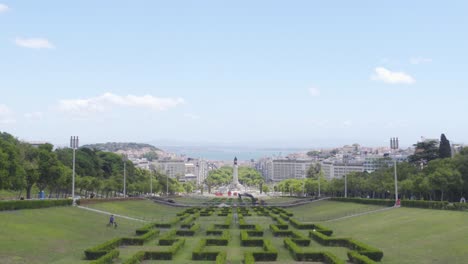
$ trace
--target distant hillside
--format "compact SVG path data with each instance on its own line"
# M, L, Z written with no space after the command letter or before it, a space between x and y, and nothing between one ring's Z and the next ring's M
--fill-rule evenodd
M85 145L82 147L93 149L97 149L102 151L115 152L123 152L136 150L140 150L144 149L148 151L161 151L161 150L149 144L139 143L135 143L113 142L109 142L107 143L101 143Z
M132 158L146 158L151 161L153 160L157 160L159 157L164 155L164 151L149 144L139 143L133 143L111 142L106 143L102 143L85 145L83 147L92 149L96 149L102 151L112 152L120 154L125 154Z

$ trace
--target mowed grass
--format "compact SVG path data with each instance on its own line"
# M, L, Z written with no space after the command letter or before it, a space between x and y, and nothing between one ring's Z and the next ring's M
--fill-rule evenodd
M320 201L312 202L308 204L295 207L287 208L287 210L293 213L295 218L303 222L319 222L343 217L378 210L386 207L376 205L372 205L353 203L336 202L324 200Z
M31 263L90 263L84 260L84 250L116 237L134 236L135 230L144 224L140 222L117 218L119 226L115 229L106 227L108 216L73 207L55 207L57 208L38 209L0 212L0 263L4 264ZM95 205L95 207L111 209L117 208L119 213L136 212L134 216L141 216L155 208L159 213L153 214L153 218L158 215L170 218L175 217L175 211L181 210L162 206L146 201L128 201Z
M455 263L468 263L468 212L462 212L407 208L397 208L386 211L330 222L323 223L323 225L332 228L336 237L351 237L383 250L384 256L382 263L408 264Z
M112 213L131 217L148 221L165 221L173 218L177 213L182 211L184 208L173 207L159 204L149 200L141 200L137 201L129 201L113 202L101 203L85 205L87 207L104 211Z
M320 219L334 219L352 214L372 211L383 207L358 204L327 201L320 201L301 206L285 209L294 213L294 217L305 222L318 222L334 230L334 237L350 237L378 248L384 251L383 264L392 263L468 263L468 212L461 212L400 208L377 212L330 222L320 222ZM59 207L55 208L0 212L0 263L90 263L84 259L83 251L115 237L133 236L136 228L144 225L139 222L117 218L119 229L106 228L108 216L71 207ZM137 218L144 218L150 220L171 219L184 209L170 207L144 200L137 201L114 202L89 205L93 208ZM195 237L187 239L186 244L173 261L148 261L144 263L194 263L201 264L214 262L205 262L191 261L191 253L210 225L223 222L225 218L214 215L210 217L200 217L197 221L202 227ZM284 247L282 238L274 238L268 227L272 220L268 217L262 217L255 216L245 217L246 222L260 224L265 230L264 238L270 239L278 250L279 254L277 263L296 263ZM242 263L244 252L255 249L240 247L239 230L236 225L230 228L232 239L228 247L218 248L227 251L229 263ZM121 263L143 248L158 249L157 238L142 247L122 247L120 260L115 263ZM312 240L309 250L326 250L332 252L342 259L346 259L347 248L323 247ZM307 231L299 230L306 235Z

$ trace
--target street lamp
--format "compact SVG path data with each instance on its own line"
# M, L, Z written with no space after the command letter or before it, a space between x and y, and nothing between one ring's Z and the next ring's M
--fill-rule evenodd
M78 136L72 136L70 139L70 148L74 149L73 150L73 158L72 177L72 200L73 205L76 205L75 196L75 164L76 150L79 146L79 140Z
M398 148L399 150L399 139L397 138L391 138L390 141L390 146L392 150L394 155L393 160L394 158L394 178L395 184L394 182L395 190L395 204L397 204L398 200L398 191L397 172L397 164L396 155L395 153Z
M169 170L166 170L166 194L167 198L169 195L168 188L169 190L168 186L169 188L168 182L169 174Z
M345 185L345 193L344 197L347 198L347 165L348 161L347 159L347 155L344 155L343 158L344 165L345 169L344 169Z
M126 165L128 158L127 154L123 154L122 157L122 159L124 163L124 178L123 195L125 199L126 197Z
M148 170L150 174L149 173L150 177L150 194L151 198L153 196L152 193L153 193L152 188L152 184L153 172L150 167L149 160L148 163Z

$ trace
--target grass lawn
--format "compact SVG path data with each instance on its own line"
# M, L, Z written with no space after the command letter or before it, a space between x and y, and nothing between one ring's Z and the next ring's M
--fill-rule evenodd
M317 222L329 220L351 215L377 210L385 207L380 206L376 205L371 205L352 203L347 204L342 202L338 202L323 200L325 201L321 201L313 202L308 204L295 207L288 208L286 209L294 214L296 219L298 219L303 222Z
M406 208L399 208L386 211L342 220L323 224L333 229L338 236L343 236L352 237L376 247L381 248L384 252L384 257L382 263L414 264L421 263L468 263L468 212L461 212Z
M163 222L167 220L171 219L179 212L183 210L183 208L172 207L159 204L152 201L146 200L142 200L138 201L132 201L110 202L85 205L87 207L101 210L121 215L128 216L149 221Z
M119 226L117 229L107 228L108 216L72 207L55 207L57 208L38 209L0 212L0 263L4 264L23 263L90 263L83 260L85 249L99 244L116 237L133 236L136 228L141 227L144 223L117 218ZM124 202L107 203L91 205L97 208L135 217L144 216L171 218L182 209L161 206L149 201L128 201Z
M378 248L384 251L383 264L392 263L467 263L468 255L468 212L458 212L403 208L399 208L331 222L320 223L334 230L334 237L350 237ZM116 218L119 224L119 229L106 228L108 216L72 207L54 208L0 212L0 263L10 264L17 263L89 263L83 259L85 249L99 244L115 237L133 236L135 229L143 225L139 222ZM322 201L286 209L294 214L295 218L305 222L317 222L382 208L377 206L327 201ZM144 200L138 201L112 202L89 205L90 207L132 217L158 221L171 219L184 209L170 207ZM214 262L191 261L191 252L205 235L206 229L213 224L224 222L225 217L215 215L208 217L200 217L197 221L201 226L195 237L188 237L184 246L172 261L147 261L143 263L191 263L202 264ZM283 238L273 237L268 225L273 223L270 217L257 216L251 209L252 216L244 217L247 222L261 225L264 230L264 238L271 240L279 254L277 263L296 263L283 245ZM244 252L256 249L240 246L240 230L234 225L230 228L231 238L228 247L207 247L207 249L219 249L227 251L228 263L239 264L243 262ZM145 249L158 250L157 237L142 247L120 247L120 259L114 263L121 263L137 252ZM346 259L347 248L324 247L312 241L309 250L325 250L333 253L342 259ZM305 235L307 231L297 230ZM168 230L161 230L162 235Z

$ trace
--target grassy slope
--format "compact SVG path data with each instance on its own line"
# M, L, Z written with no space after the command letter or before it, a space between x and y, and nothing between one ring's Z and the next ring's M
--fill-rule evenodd
M468 214L464 212L457 212L400 208L323 224L333 229L338 237L351 237L382 249L385 255L382 263L464 263L468 256ZM69 207L58 208L0 212L0 263L89 263L82 260L84 249L94 246L111 238L132 235L140 223L118 218L120 226L117 230L106 228L107 216ZM288 209L298 218L302 220L327 219L378 208L365 205L324 201ZM166 207L147 201L128 201L122 202L97 204L92 207L125 215L150 219L170 219L181 209ZM228 248L228 258L234 263L241 263L244 251L252 249L239 247L239 230L235 228L230 230L233 240ZM173 262L160 262L163 263L189 263L191 251L203 236L201 231L197 237L188 240L182 251ZM265 231L265 238L270 238L280 254L278 263L294 263L282 244L282 239L273 238L270 231ZM271 222L269 218L252 216L246 218L247 222L260 223L266 230ZM224 221L225 217L201 218L202 232L212 223ZM128 247L121 249L122 259L126 259L139 249ZM346 248L326 248L342 258L346 257ZM310 247L320 250L326 249L314 243ZM155 245L154 241L148 245Z
M171 219L179 212L183 210L183 208L178 208L174 207L166 206L147 200L143 200L139 201L129 201L106 203L101 203L86 205L88 207L105 211L113 213L137 218L142 219L149 221L163 221Z
M54 208L0 212L0 264L23 263L90 263L82 260L84 249L91 247L115 237L133 236L136 228L141 227L142 223L118 218L119 229L106 228L108 216L86 211L81 209L69 207ZM153 203L145 201L131 201L129 202L107 203L96 207L113 208L119 208L118 212L122 214L135 211L157 209L159 216L174 217L172 209L168 210L158 204L151 207ZM142 211L138 214L132 216L142 215L146 213ZM153 216L158 215L154 212Z
M313 222L324 221L328 220L356 214L375 210L380 209L385 207L373 205L369 205L353 203L347 203L328 201L319 201L296 207L288 208L287 210L294 213L295 217L301 221L306 222Z
M464 212L459 212L403 208L398 208L387 211L357 217L324 224L333 229L337 235L342 236L352 237L384 250L384 263L466 263L468 256L468 213Z

